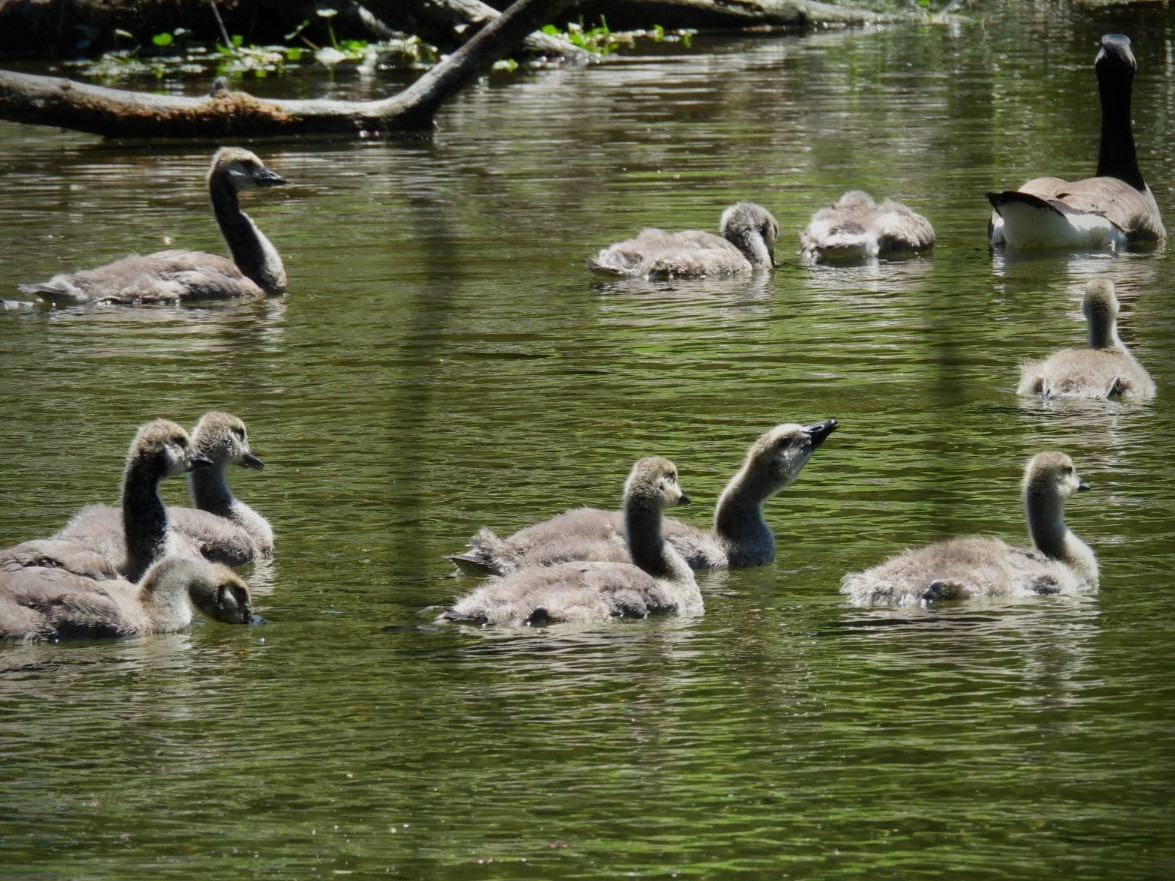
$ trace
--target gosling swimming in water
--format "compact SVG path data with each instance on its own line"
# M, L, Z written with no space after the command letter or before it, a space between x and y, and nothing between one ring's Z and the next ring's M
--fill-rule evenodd
M800 234L801 254L806 260L837 264L856 264L878 259L893 259L913 256L930 250L935 242L935 231L928 220L905 205L888 199L878 205L866 192L855 190L844 193L831 207L823 208L814 213L809 224Z
M1031 458L1025 469L1022 487L1026 519L1034 548L1013 547L994 537L955 537L917 549L908 549L873 568L844 576L840 590L853 605L917 605L928 601L988 597L1026 597L1046 594L1075 593L1099 587L1098 565L1093 551L1067 528L1062 515L1066 499L1089 487L1077 474L1071 457L1059 452L1042 452Z
M839 426L835 418L807 426L789 423L778 425L761 435L748 449L741 467L720 495L715 510L712 530L703 530L667 517L663 523L663 534L693 569L738 568L770 564L776 556L776 539L763 516L762 504L795 481L812 455ZM622 512L580 507L518 531L504 539L484 527L470 542L467 551L449 557L465 575L507 574L533 567L574 560L630 561Z
M286 292L286 272L276 249L240 207L238 193L251 189L272 187L286 183L283 177L266 168L258 156L240 147L222 147L215 153L207 179L214 214L233 259L198 251L168 250L143 256L133 255L95 269L57 275L45 282L18 286L23 293L35 295L54 305L70 305L94 302L132 304L204 298L258 297Z
M667 506L689 503L679 484L676 466L662 457L647 457L636 462L627 480L624 493L625 528L634 563L589 561L566 563L523 571L485 584L458 601L437 619L497 625L543 624L561 622L600 623L615 617L644 617L665 613L700 614L703 610L703 600L689 565L663 538L661 529L662 511Z
M274 557L273 531L266 519L233 494L226 478L230 465L261 471L265 464L252 452L245 423L235 415L219 411L210 411L202 416L192 432L192 441L198 450L212 462L211 466L189 471L188 478L193 507L167 506L170 528L206 559L234 566ZM77 515L58 537L85 536L87 546L100 549L110 557L124 553L122 517L117 509L104 505L92 505Z
M30 566L58 568L77 575L104 580L120 576L136 582L148 568L170 553L180 550L170 533L164 507L158 495L158 483L166 478L211 465L210 461L196 450L187 432L175 423L160 418L141 425L130 445L124 472L122 499L122 528L126 538L120 535L117 547L111 547L100 541L88 542L85 533L72 533L68 525L51 539L28 541L0 551L0 570L11 571ZM74 518L83 520L88 509L83 508Z
M1114 396L1143 400L1152 399L1156 393L1156 386L1149 374L1128 350L1118 335L1117 324L1119 304L1113 283L1105 279L1093 279L1087 283L1082 309L1087 325L1088 348L1065 348L1043 360L1028 362L1023 365L1017 393L1023 396L1042 396L1046 398L1083 398L1104 399Z
M774 251L778 235L778 225L774 217L758 204L744 201L731 206L722 215L719 228L721 236L698 230L671 232L656 228L646 228L635 238L608 246L588 261L589 269L598 273L617 276L654 278L693 278L727 276L773 269Z
M235 624L248 624L254 620L248 586L227 567L192 558L170 557L153 566L138 584L122 579L96 580L57 568L22 567L14 571L0 571L0 640L38 641L43 640L120 638L178 632L190 626L194 608L213 620Z

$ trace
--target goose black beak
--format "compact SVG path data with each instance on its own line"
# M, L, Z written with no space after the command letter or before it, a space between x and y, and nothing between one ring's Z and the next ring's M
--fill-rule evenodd
M210 467L214 465L214 461L204 454L198 451L194 451L192 455L190 465L188 471L194 470L200 468Z
M1090 484L1083 480L1079 480L1077 491L1080 492L1089 491L1091 488Z
M265 168L263 168L254 173L254 179L257 186L263 188L287 184L287 180L275 172Z
M692 504L691 500L689 496L683 492L677 502L677 506L683 506Z
M805 427L805 432L811 437L813 448L819 447L839 426L838 421L834 418L830 418L821 422Z
M263 471L265 466L260 459L250 452L247 452L242 458L242 466L254 470Z

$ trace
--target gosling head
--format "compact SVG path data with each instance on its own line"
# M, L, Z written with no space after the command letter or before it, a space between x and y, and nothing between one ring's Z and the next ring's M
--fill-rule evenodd
M194 606L209 619L231 624L251 624L256 620L251 607L251 597L247 584L227 566L191 561L194 565L178 570L176 575L187 580L188 594Z
M662 457L654 456L640 459L634 465L626 481L624 495L627 504L633 504L660 509L667 507L690 504L690 500L679 484L677 468L671 461Z
M744 466L756 479L776 492L794 482L811 456L838 427L838 421L833 417L822 422L806 426L790 423L778 425L761 435L748 451Z
M264 469L264 464L252 451L249 443L247 430L244 421L232 414L219 411L209 411L203 415L193 430L192 439L198 450L210 459L218 466L233 464L259 471Z
M237 147L221 147L214 155L209 173L209 179L220 178L227 180L232 189L238 192L256 188L264 188L286 184L285 179L267 168L255 154L248 150Z
M834 203L833 208L838 211L847 212L851 211L860 212L869 212L877 207L873 198L865 192L860 190L851 190L846 192Z
M735 204L725 210L721 218L719 227L721 235L746 254L754 253L754 242L761 240L766 251L770 266L774 266L774 255L779 229L777 221L767 210L755 203L743 201Z
M1075 494L1090 489L1089 485L1078 476L1072 459L1066 454L1054 451L1047 451L1035 455L1026 465L1023 480L1023 490L1026 501L1030 504L1035 501L1050 500L1064 501Z
M1088 327L1090 346L1096 349L1114 344L1112 330L1115 326L1120 307L1113 282L1107 279L1093 279L1087 283L1082 309Z
M213 462L196 448L186 430L170 420L157 419L140 426L130 448L127 464L145 462L155 466L161 476L176 476L200 467L210 466Z

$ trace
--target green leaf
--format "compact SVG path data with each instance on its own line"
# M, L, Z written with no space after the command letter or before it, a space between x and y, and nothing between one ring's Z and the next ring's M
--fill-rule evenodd
M171 45L173 42L173 38L172 34L166 33L160 33L152 36L152 43L159 47L165 47Z

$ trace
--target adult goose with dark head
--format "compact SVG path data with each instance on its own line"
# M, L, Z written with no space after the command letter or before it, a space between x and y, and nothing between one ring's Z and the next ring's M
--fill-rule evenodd
M1164 240L1166 235L1156 200L1139 169L1131 122L1132 84L1137 65L1128 37L1118 34L1103 35L1095 62L1102 112L1101 138L1096 177L1070 181L1045 176L1028 181L1020 189L986 194L994 210L988 223L991 244L1013 248L1054 247L1075 250L1117 250L1152 247Z
M208 187L215 217L233 259L198 251L170 250L144 255L132 255L95 269L57 275L42 283L19 286L21 291L56 305L70 305L94 302L117 303L150 303L202 298L257 297L285 292L286 274L279 253L240 206L239 192L285 184L284 178L267 168L254 153L238 147L222 147L214 155L208 176Z

